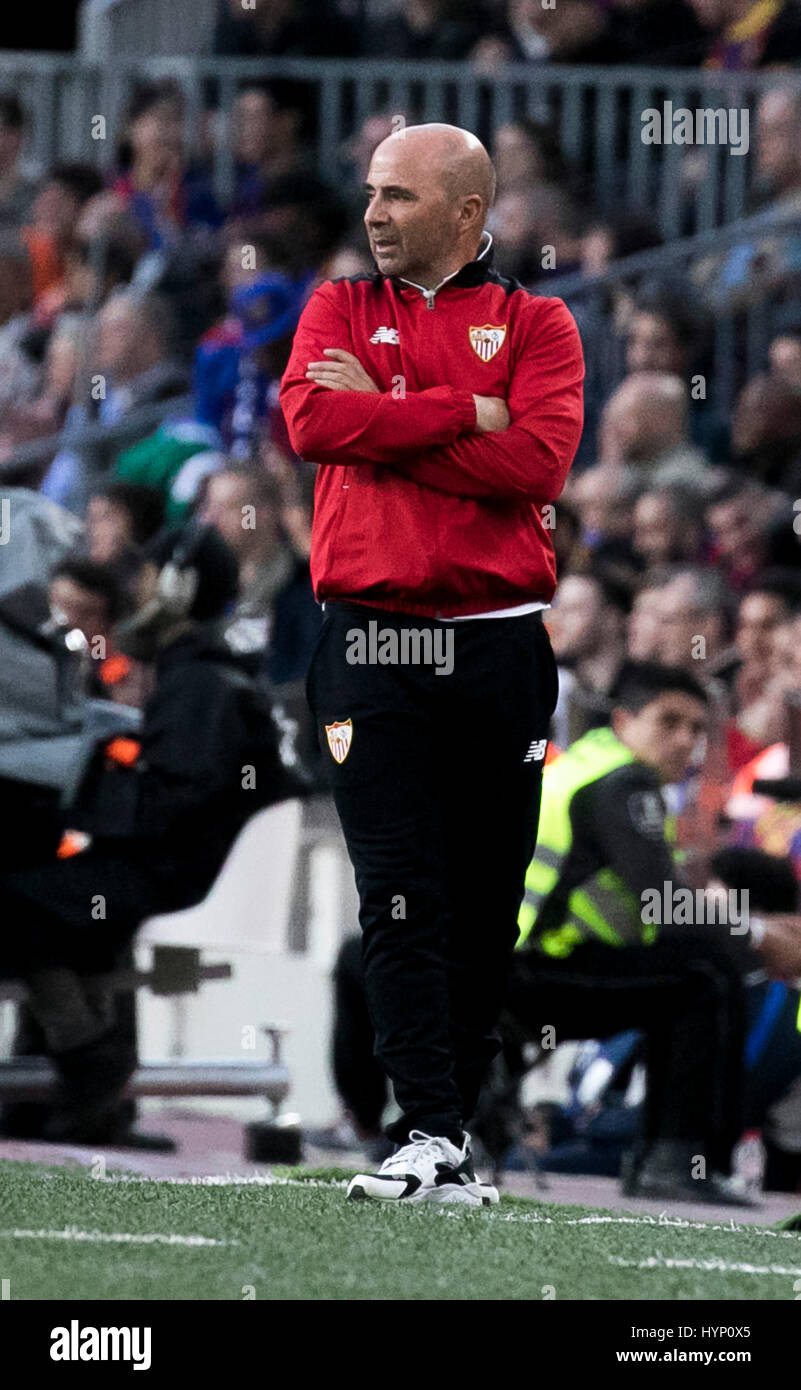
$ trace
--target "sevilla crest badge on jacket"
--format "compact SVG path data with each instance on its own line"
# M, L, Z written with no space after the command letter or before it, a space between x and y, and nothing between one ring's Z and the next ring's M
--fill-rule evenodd
M353 732L352 719L324 726L330 751L335 761L339 764L343 763L350 749Z
M479 327L469 326L469 339L474 352L485 362L491 360L502 347L506 337L507 329L505 325L495 326L488 324Z

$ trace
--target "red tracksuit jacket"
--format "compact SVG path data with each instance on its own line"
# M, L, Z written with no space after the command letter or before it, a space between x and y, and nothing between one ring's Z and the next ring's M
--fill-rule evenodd
M316 598L348 599L399 612L444 618L551 600L555 585L555 556L540 508L558 499L577 448L582 424L583 355L576 324L562 300L537 297L491 269L480 256L440 288L429 304L420 289L377 274L321 284L308 302L300 319L280 395L292 445L299 455L318 464L310 567ZM382 392L332 391L306 379L307 365L333 346L353 352ZM505 397L512 422L503 432L476 434L474 394Z

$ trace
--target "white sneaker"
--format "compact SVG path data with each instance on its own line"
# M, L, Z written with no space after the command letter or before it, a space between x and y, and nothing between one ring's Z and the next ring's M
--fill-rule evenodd
M496 1188L477 1180L473 1166L470 1136L466 1134L461 1150L446 1138L430 1136L418 1130L412 1130L407 1143L383 1162L376 1174L357 1174L348 1185L347 1197L352 1200L393 1200L455 1202L477 1206L486 1206L500 1201Z

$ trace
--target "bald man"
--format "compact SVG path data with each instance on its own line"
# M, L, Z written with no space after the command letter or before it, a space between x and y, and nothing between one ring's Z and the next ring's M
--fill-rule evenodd
M581 432L583 361L576 325L561 300L538 298L491 268L491 238L483 229L495 188L494 169L483 145L468 131L436 124L399 129L375 149L365 185L365 224L377 272L319 286L302 314L280 396L296 452L318 464L311 562L315 593L325 615L306 686L360 895L364 981L379 1062L391 1080L401 1115L386 1131L398 1147L376 1174L361 1174L349 1185L350 1198L492 1202L498 1193L475 1178L468 1124L487 1065L499 1048L494 1029L503 1000L527 866L533 855L549 722L557 696L556 668L541 615L554 593L553 508L574 457Z

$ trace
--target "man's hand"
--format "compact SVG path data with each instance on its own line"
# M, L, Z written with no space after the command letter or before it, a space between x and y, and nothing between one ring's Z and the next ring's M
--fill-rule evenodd
M765 931L757 950L769 975L779 980L791 983L801 976L801 914L762 914L765 927Z
M369 376L356 357L344 349L333 348L324 350L327 361L310 362L305 375L317 384L333 390L351 390L378 393L380 389Z
M481 433L503 431L509 426L510 422L509 412L505 401L501 398L474 395L474 400L476 407L476 431Z

